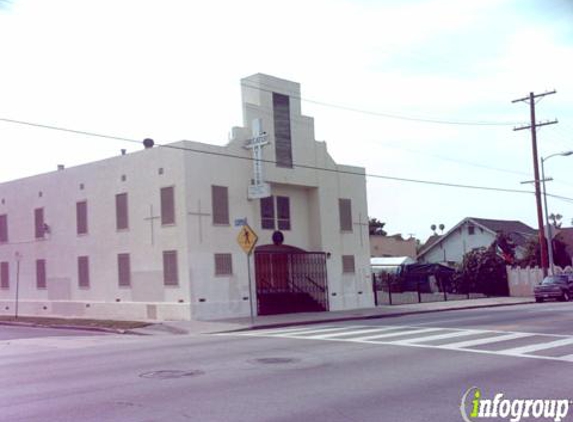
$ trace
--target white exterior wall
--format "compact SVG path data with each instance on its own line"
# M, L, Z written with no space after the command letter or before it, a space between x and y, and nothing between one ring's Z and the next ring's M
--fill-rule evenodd
M109 316L110 304L116 304L113 316L120 318L149 319L186 319L190 318L189 285L181 270L187 266L185 258L186 240L184 230L178 230L185 225L184 209L176 204L184 202L184 171L181 153L175 150L155 148L98 162L6 183L0 185L0 197L5 201L0 206L0 214L8 214L9 243L0 246L0 260L10 262L10 289L0 289L0 314L13 314L16 284L16 252L21 253L19 284L20 314L95 317ZM175 186L176 225L162 228L159 219L154 221L154 245L152 245L149 217L149 205L153 205L154 215L159 217L160 203L160 187ZM162 250L178 250L179 286L163 287L163 263ZM116 231L115 194L128 192L129 230ZM118 253L130 253L131 274L131 287L118 287L117 257ZM76 225L76 202L87 200L88 234L78 235ZM77 256L89 256L90 288L78 286ZM44 207L44 219L50 230L45 239L35 239L34 227L34 209ZM36 289L36 259L46 259L47 289ZM163 168L163 174L159 175L158 168Z
M246 218L259 237L258 245L272 244L272 230L261 229L260 200L247 200L247 188L253 176L253 162L220 155L251 157L251 151L243 148L244 142L251 137L251 121L260 117L271 142L263 151L265 180L271 184L272 195L289 196L290 202L291 230L284 231L285 243L309 251L330 253L327 265L330 310L338 310L373 306L370 276L365 169L337 165L328 154L325 143L315 141L313 119L300 114L300 89L298 84L262 75L256 75L245 80L250 84L261 83L265 90L243 87L244 128L233 128L234 139L224 147L185 141L173 144L176 148L156 147L102 161L0 185L0 197L6 202L0 206L0 214L8 213L9 243L0 246L0 261L10 261L10 289L0 289L0 314L13 314L16 278L15 251L22 253L20 277L20 314L137 319L213 319L249 315L249 296L256 297L248 288L247 259L236 240L239 230L233 223L236 218ZM275 157L272 96L268 89L290 96L291 137L294 168L279 168L274 163ZM160 214L160 188L174 185L176 218L174 226L162 227L159 219L153 220L154 243L151 238L150 206L157 218ZM213 225L211 185L227 186L229 195L229 225ZM179 286L163 286L163 254L164 250L178 250ZM116 231L115 194L128 192L129 214L129 231ZM132 275L130 287L118 287L117 258L118 253L130 253ZM351 199L353 228L352 232L340 232L338 198ZM45 220L53 231L46 240L34 240L34 209L44 206ZM88 235L76 235L76 201L88 201ZM232 253L233 275L215 276L214 253ZM90 288L78 288L77 256L89 256ZM35 259L47 260L47 289L36 289ZM342 255L354 255L356 274L342 274ZM255 268L251 257L251 275L255 285ZM355 175L336 173L337 169L359 173ZM332 169L327 172L296 165ZM200 210L205 216L190 215Z
M448 236L435 245L431 250L424 254L423 261L427 263L452 262L462 263L464 255L474 249L482 247L488 247L495 239L495 235L488 231L474 225L475 228L473 236L468 233L468 223L466 222Z

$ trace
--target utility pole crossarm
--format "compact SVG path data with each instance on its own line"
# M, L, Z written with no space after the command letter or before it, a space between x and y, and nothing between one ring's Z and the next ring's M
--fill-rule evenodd
M553 91L549 91L539 94L535 94L531 93L531 94L525 97L518 99L512 101L512 103L522 102L532 100L530 99L534 99L542 97L549 95L555 94L556 92L556 90L551 90Z
M539 127L549 125L558 123L558 121L557 119L553 119L555 120L545 122L535 123L535 127ZM512 130L517 131L526 129L530 129L533 127L530 125L523 125L525 126L516 127Z

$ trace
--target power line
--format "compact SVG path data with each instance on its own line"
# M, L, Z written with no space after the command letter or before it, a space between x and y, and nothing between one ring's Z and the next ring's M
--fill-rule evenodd
M477 121L465 121L441 119L429 118L417 116L410 116L398 113L390 112L379 112L361 109L353 107L305 98L301 96L289 93L290 97L298 99L305 102L327 107L333 108L364 114L387 118L410 121L425 123L450 125L473 126L514 126L517 122L511 122ZM271 88L264 88L258 85L253 85L243 82L242 81L242 86L260 90L264 92L275 93L270 85L260 82L258 84L267 86Z
M532 191L488 186L457 184L459 183L444 182L420 179L416 179L360 172L355 172L348 170L344 170L337 168L330 168L301 164L297 164L293 163L293 167L304 169L359 176L392 181L413 183L446 187L509 193L534 194ZM56 126L36 123L5 118L0 117L0 121L47 129L103 138L133 143L142 144L140 140L102 134L88 131L72 129ZM172 149L207 155L250 161L255 160L251 157L216 151L210 151L170 144L156 144L157 147ZM277 161L264 159L260 162L277 165ZM573 200L573 198L561 197L562 199ZM224 147L213 145L215 147L222 148Z

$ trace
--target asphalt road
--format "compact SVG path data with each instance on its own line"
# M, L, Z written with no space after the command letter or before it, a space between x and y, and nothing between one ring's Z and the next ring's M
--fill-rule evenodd
M573 399L573 303L546 303L474 310L458 311L220 335L182 336L153 336L99 335L25 338L0 341L0 371L3 388L0 394L0 421L170 421L323 421L328 422L357 421L461 421L460 404L463 394L471 387L480 387L483 398L492 398L498 392L511 399ZM572 410L564 420L573 420ZM477 418L472 420L510 420Z

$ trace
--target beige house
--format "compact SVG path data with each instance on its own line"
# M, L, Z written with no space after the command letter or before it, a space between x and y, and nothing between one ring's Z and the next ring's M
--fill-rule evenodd
M371 257L405 257L416 258L417 252L417 243L415 238L404 239L401 234L398 234L390 236L370 235L370 253Z
M163 146L148 146L137 152L120 155L101 161L0 184L0 315L14 315L17 297L19 315L33 315L162 320L211 319L273 313L363 308L373 305L370 281L365 169L336 164L328 153L325 142L315 141L313 118L301 115L300 86L296 83L258 74L242 80L244 126L233 128L231 140L225 147L185 141ZM238 241L248 245L254 238L240 230L246 221L259 239L249 260Z

